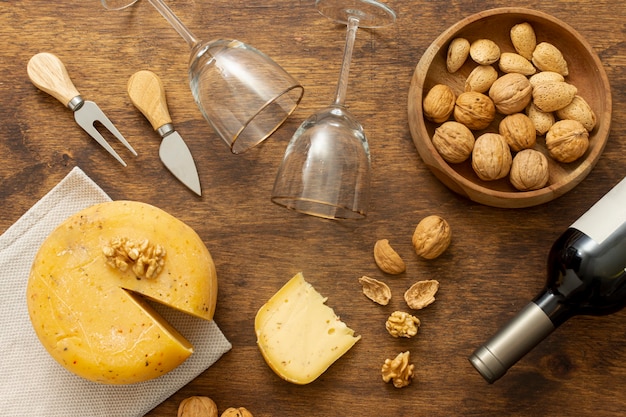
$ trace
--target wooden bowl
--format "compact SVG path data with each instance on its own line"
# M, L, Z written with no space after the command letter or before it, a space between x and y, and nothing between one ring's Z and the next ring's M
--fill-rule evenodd
M545 13L522 8L499 8L481 12L459 21L444 32L425 51L414 72L411 82L408 99L408 117L412 138L420 156L436 177L452 190L476 202L494 207L511 208L529 207L548 202L566 193L582 181L589 173L600 157L607 141L611 122L612 102L609 82L600 60L589 44L572 27ZM568 64L569 72L566 81L576 86L579 93L589 104L597 116L597 125L589 135L590 145L585 155L577 161L568 164L560 163L548 157L550 167L550 177L547 187L532 191L518 191L511 184L508 177L494 181L481 181L471 168L471 160L458 164L449 164L439 154L433 145L431 139L435 129L439 125L424 119L422 108L423 96L436 84L447 84L458 94L464 91L465 78L476 65L469 57L461 69L452 74L447 71L446 60L448 45L454 38L463 37L471 42L477 39L486 38L495 41L503 52L515 52L510 39L510 28L520 22L528 22L534 27L538 43L544 41L552 43L562 52ZM485 132L498 132L499 115L486 130L473 133L476 137ZM544 136L538 136L536 148L546 154Z

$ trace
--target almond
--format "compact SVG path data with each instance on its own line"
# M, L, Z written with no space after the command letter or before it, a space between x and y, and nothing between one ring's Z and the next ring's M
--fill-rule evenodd
M510 33L510 37L513 45L518 54L529 60L532 58L532 54L536 46L536 36L533 27L527 22L517 24L512 27Z
M566 82L545 82L537 85L532 89L532 98L535 105L541 110L545 112L552 112L561 109L570 104L577 93L577 88L573 85Z
M497 62L500 57L500 49L498 45L493 41L488 39L480 39L471 43L469 53L472 59L477 63L483 65L489 65Z
M568 105L556 111L556 115L561 119L567 119L576 120L582 123L585 128L590 132L593 130L596 124L596 116L590 106L585 99L578 95L576 95Z
M498 77L498 72L492 65L479 65L474 68L468 76L465 83L465 92L473 91L481 93L486 93Z
M566 61L560 50L549 42L541 42L536 46L531 59L533 64L541 71L551 71L556 72L564 76L568 76L568 66Z
M519 73L527 76L532 75L536 73L536 69L530 61L521 55L514 53L509 52L505 52L500 55L499 66L500 70L505 73Z
M469 54L470 50L470 44L468 40L464 38L454 38L451 42L448 48L447 57L446 63L448 72L453 73L459 70L465 62Z

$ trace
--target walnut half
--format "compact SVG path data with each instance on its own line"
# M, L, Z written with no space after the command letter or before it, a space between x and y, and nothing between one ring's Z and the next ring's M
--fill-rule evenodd
M386 328L390 335L397 338L402 337L409 338L417 334L421 323L418 318L403 311L394 311L388 318L386 322Z
M399 353L393 360L389 359L386 359L381 369L383 382L387 382L391 381L396 388L401 388L410 384L414 374L414 365L409 363L410 359L410 351Z
M103 254L105 255L107 264L112 267L118 269L123 272L127 271L129 267L138 278L145 278L152 279L158 276L164 266L166 251L161 245L151 244L147 238L139 241L135 241L125 238L116 237L110 240L109 244L103 247Z

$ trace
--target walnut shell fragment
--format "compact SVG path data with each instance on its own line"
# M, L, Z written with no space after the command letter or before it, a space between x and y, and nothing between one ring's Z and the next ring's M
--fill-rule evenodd
M435 295L439 288L439 282L436 280L424 280L414 283L404 294L404 298L407 304L411 309L418 310L422 309L433 303L435 300Z
M392 382L395 388L401 388L409 385L414 375L414 364L410 364L410 351L399 353L393 360L389 359L386 359L381 370L383 382Z
M383 305L387 305L392 297L391 291L387 284L383 282L367 276L361 276L358 280L362 287L362 291L365 296L378 304Z
M406 270L406 266L404 262L397 252L390 246L388 239L381 239L376 242L374 248L374 256L377 266L384 272L390 274L400 274Z

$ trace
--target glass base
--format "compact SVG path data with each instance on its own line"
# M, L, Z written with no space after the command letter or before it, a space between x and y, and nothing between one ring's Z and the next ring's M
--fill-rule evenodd
M319 12L324 16L338 23L347 24L350 17L357 17L359 21L358 27L362 28L375 28L387 26L393 24L396 19L396 14L391 8L384 4L374 0L316 0L316 6Z

